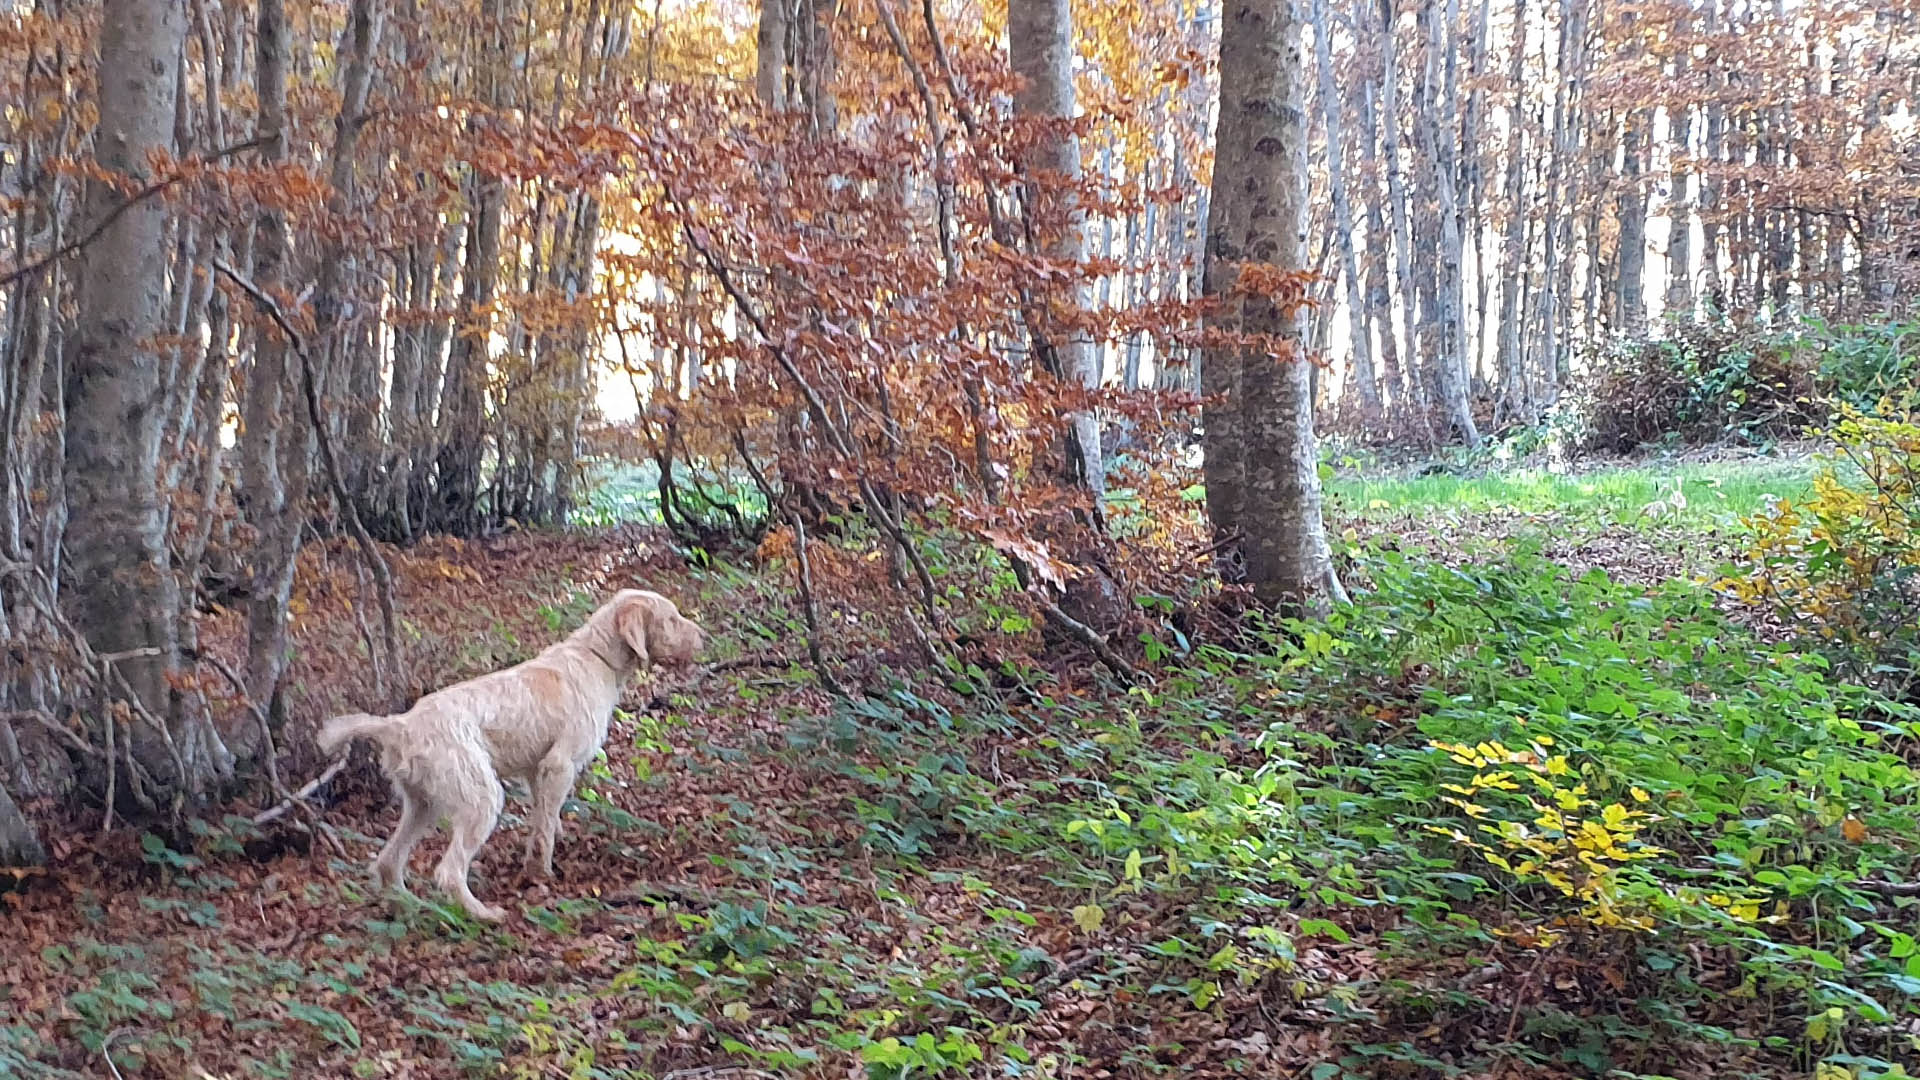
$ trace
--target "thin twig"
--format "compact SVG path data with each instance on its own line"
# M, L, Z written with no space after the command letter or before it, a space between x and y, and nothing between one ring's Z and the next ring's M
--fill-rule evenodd
M99 756L102 751L56 720L53 716L39 709L16 709L0 711L0 722L10 723L25 720L33 721L50 733L59 737L72 749L88 755Z
M113 1060L111 1047L114 1041L129 1030L125 1028L117 1028L112 1031L102 1040L101 1051L104 1060L109 1070L117 1080L124 1080L123 1075Z
M790 508L788 517L795 534L796 576L806 630L805 644L811 664L827 689L837 697L845 698L850 696L825 663L820 644L820 633L808 554L808 541L803 521L798 513Z
M1912 882L1887 882L1871 880L1865 880L1856 883L1855 887L1890 897L1920 897L1920 881Z
M149 711L130 682L115 664L95 651L86 637L67 619L53 599L56 591L44 571L31 563L0 557L0 577L20 575L30 586L22 590L27 600L50 625L66 636L88 678L104 692L110 692L116 683L131 711L158 733L180 778L188 776L188 770L170 729ZM126 759L129 766L129 784L144 810L153 811L158 809L146 792L140 763L133 757L131 740L124 741ZM109 785L113 782L111 749L109 751ZM112 728L108 731L111 747Z
M267 712L249 696L244 683L225 661L212 654L203 654L203 658L221 674L247 709L259 724L264 742L264 760L271 790L282 801L252 819L255 825L265 824L282 816L295 806L307 810L312 820L303 825L322 837L343 859L347 854L345 847L334 832L304 800L316 789L337 774L346 762L345 758L339 759L327 770L296 792L289 792L282 782L277 765L277 750Z
M834 419L825 402L775 336L761 314L735 282L731 270L700 237L691 219L691 210L670 185L665 189L669 202L682 214L682 231L690 246L702 259L742 316L748 320L765 348L805 399L809 413L825 433L834 451L856 469L856 483L870 515L906 555L920 587L920 602L929 622L937 626L936 589L929 571L904 532L904 526L893 517L867 474L864 461L856 452L849 434ZM915 635L929 651L929 662L937 661L925 636L916 625Z

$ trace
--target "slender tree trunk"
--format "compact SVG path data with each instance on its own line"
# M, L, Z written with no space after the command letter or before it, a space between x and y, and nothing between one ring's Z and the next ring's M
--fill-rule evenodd
M1631 337L1643 337L1647 331L1647 312L1645 289L1647 194L1642 184L1650 118L1645 110L1631 110L1624 124L1621 187L1616 210L1619 230L1617 254L1617 323L1614 329Z
M442 439L438 456L438 505L434 520L437 526L458 533L471 533L480 525L481 469L486 439L485 398L492 307L501 261L500 233L506 192L502 179L476 167L470 176L468 205L473 219L467 230L457 328L446 366L440 427ZM486 0L483 13L488 41L482 52L484 102L496 108L505 105L508 95L503 85L507 53L503 10L506 0Z
M782 111L786 108L787 28L787 7L789 0L761 0L757 33L756 76L755 86L758 99L772 111Z
M1392 310L1390 263L1393 241L1386 227L1380 188L1381 178L1377 147L1378 129L1372 84L1362 85L1362 130L1360 136L1366 196L1367 241L1366 302L1371 327L1377 328L1381 376L1396 412L1404 412L1408 397ZM1370 4L1360 4L1357 17L1364 20Z
M1074 117L1072 20L1068 0L1015 0L1008 9L1012 68L1024 82L1015 96L1015 111L1046 126L1022 160L1030 229L1052 258L1070 266L1085 261L1084 213L1073 190L1081 175L1078 141L1064 125ZM1064 385L1097 391L1101 376L1097 353L1083 331L1045 327L1042 362ZM1098 497L1105 487L1097 421L1091 409L1079 408L1069 412L1063 478ZM1086 308L1085 289L1077 283L1054 301L1077 311Z
M1215 327L1224 332L1266 336L1280 352L1211 347L1206 358L1210 392L1224 391L1233 405L1231 425L1207 430L1208 505L1217 531L1240 531L1247 578L1260 600L1293 609L1320 607L1343 597L1324 534L1308 365L1302 351L1302 313L1296 304L1239 289L1242 266L1263 264L1282 271L1306 270L1307 183L1304 63L1301 22L1292 0L1227 0L1220 55L1221 125L1217 138L1206 270L1206 292L1223 305ZM1214 490L1215 476L1227 479L1223 490Z
M274 701L288 656L288 600L305 517L304 495L310 433L305 411L294 406L296 367L290 361L290 346L281 329L257 317L252 368L248 375L241 448L242 503L256 534L249 561L247 689L251 700L264 706ZM260 0L256 11L255 84L264 161L276 164L287 161L288 83L291 35L283 0ZM290 252L285 215L270 206L255 216L253 282L271 294L279 293L287 276ZM276 297L289 311L293 306L290 296Z
M1692 254L1692 233L1694 221L1694 201L1691 189L1692 179L1693 103L1681 101L1669 105L1671 163L1667 212L1670 228L1667 246L1666 281L1663 316L1671 322L1692 323L1694 313ZM1688 54L1682 51L1674 60L1674 76L1683 81L1689 68ZM1679 29L1691 31L1692 14L1690 9L1681 19Z
M1343 166L1346 142L1331 43L1331 22L1327 15L1327 0L1313 0L1315 54L1319 77L1321 105L1326 132L1327 164L1332 211L1332 234L1338 250L1351 339L1353 379L1365 420L1373 421L1381 412L1380 391L1367 330L1362 285L1355 245L1353 217Z
M1435 387L1453 436L1469 447L1479 444L1479 433L1471 410L1463 312L1464 247L1458 201L1456 149L1452 136L1458 114L1455 37L1451 32L1455 20L1454 0L1447 0L1443 28L1433 0L1425 0L1420 13L1427 53L1423 83L1428 89L1427 108L1419 110L1414 122L1434 199L1437 263L1434 279L1434 354ZM1445 74L1440 80L1438 108L1432 100L1437 68L1444 57Z
M1527 375L1523 342L1524 314L1521 305L1521 291L1527 268L1527 227L1533 201L1525 191L1526 133L1525 84L1523 80L1527 27L1526 0L1515 0L1511 54L1509 58L1508 79L1512 98L1507 117L1506 188L1506 216L1500 279L1500 323L1496 364L1501 418L1531 425L1535 418Z
M836 130L838 123L838 107L833 92L836 58L831 30L832 17L839 6L837 0L796 0L797 25L792 28L791 37L800 46L794 51L799 84L815 134L829 134Z
M1721 61L1709 57L1710 69L1707 80L1709 102L1705 109L1705 131L1703 151L1706 168L1701 178L1702 269L1705 312L1708 319L1719 318L1727 308L1720 266L1720 241L1723 215L1721 168L1724 162L1725 146L1725 109L1723 104L1714 98L1726 81ZM1710 37L1716 35L1719 25L1719 0L1705 0L1706 29Z
M1380 117L1383 134L1383 152L1387 174L1387 196L1391 214L1396 286L1401 304L1401 325L1407 347L1404 354L1407 383L1415 411L1424 412L1429 400L1426 383L1420 372L1426 367L1417 342L1416 287L1411 260L1412 239L1409 221L1409 197L1402 169L1400 142L1399 72L1395 0L1378 0L1383 58Z

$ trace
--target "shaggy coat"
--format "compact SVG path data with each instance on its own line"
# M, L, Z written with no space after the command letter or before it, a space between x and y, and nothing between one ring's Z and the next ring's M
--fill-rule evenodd
M638 667L690 664L704 644L704 633L658 593L623 589L569 637L520 665L451 686L423 697L408 712L395 716L347 715L329 720L318 733L319 747L330 755L357 737L378 744L382 766L402 798L400 823L371 866L376 885L403 889L410 850L438 823L445 821L452 836L433 881L476 918L499 922L505 911L477 900L467 884L471 862L494 828L504 805L502 779L525 780L534 799L525 862L527 872L550 877L561 808L579 773L600 749L624 683Z

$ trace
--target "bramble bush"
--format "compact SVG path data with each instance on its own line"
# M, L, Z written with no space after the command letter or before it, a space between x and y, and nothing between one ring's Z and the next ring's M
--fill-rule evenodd
M1870 412L1883 398L1911 396L1920 377L1920 323L1901 320L1840 324L1811 319L1779 328L1753 328L1715 322L1677 328L1670 337L1615 340L1590 355L1574 398L1579 441L1587 451L1625 453L1657 441L1709 442L1724 439L1755 443L1795 436L1809 426L1827 421L1830 410L1847 407Z

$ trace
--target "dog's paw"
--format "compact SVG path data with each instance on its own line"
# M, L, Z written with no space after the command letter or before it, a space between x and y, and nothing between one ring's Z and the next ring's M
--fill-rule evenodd
M478 920L490 923L499 923L504 921L507 916L506 910L500 907L481 904L471 910L470 914Z

